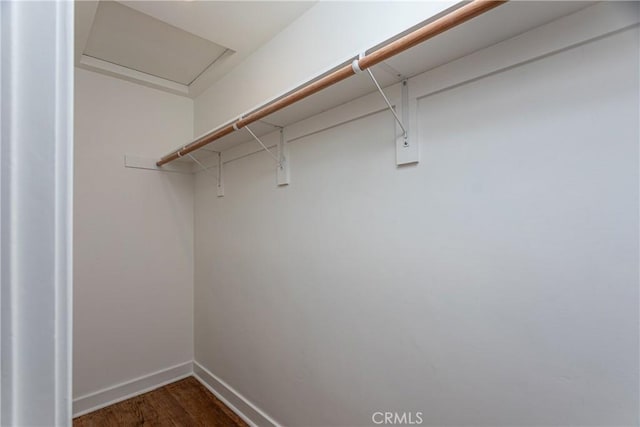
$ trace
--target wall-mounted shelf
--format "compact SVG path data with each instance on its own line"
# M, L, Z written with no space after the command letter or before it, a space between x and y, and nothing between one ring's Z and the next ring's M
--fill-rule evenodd
M582 1L538 2L521 2L513 1L505 4L395 56L371 68L383 88L419 74L504 40L510 38L558 18L569 14L595 3ZM263 121L253 123L250 128L259 137L274 131L274 127L266 123L271 123L285 127L377 90L365 73L351 77L269 115ZM202 148L211 151L223 151L237 145L250 141L252 137L244 132L233 132ZM348 58L341 66L350 64L357 56ZM411 32L413 28L398 36ZM250 111L241 116L247 116Z
M597 2L568 2L509 2L448 31L439 35L425 43L419 44L370 68L384 92L394 87L389 98L400 118L410 128L414 117L411 111L417 105L417 98L425 94L411 94L410 81L423 73L487 47L509 40L522 33L589 6ZM288 128L309 118L334 110L339 111L339 106L366 97L367 103L380 102L367 96L377 90L367 73L363 72L350 77L251 123L250 127L253 134L260 139L282 128ZM194 166L194 160L202 161L208 168L221 168L224 163L263 150L257 146L250 149L239 149L254 139L252 135L245 131L232 132L192 152L189 156L183 155L171 164L191 164L192 173L202 169ZM397 165L417 162L417 152L402 158L401 141L397 140ZM278 185L289 183L288 170L277 170ZM347 60L336 68L309 82L319 79L337 69L350 65L357 56ZM279 144L273 142L268 148L276 152L279 146L283 153L286 149L286 140ZM372 106L372 112L381 111L387 108L382 102L380 106ZM168 170L167 165L160 167L150 167L145 169ZM409 87L401 87L399 83L409 79ZM235 120L216 128L229 127ZM147 164L148 160L139 160L135 162ZM254 111L250 111L240 117L245 117ZM334 117L336 124L341 119ZM226 157L227 152L234 153ZM397 129L396 134L402 132Z

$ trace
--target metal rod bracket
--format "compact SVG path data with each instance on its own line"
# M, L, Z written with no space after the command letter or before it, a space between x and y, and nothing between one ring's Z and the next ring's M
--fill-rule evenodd
M417 108L417 99L410 97L408 80L404 79L401 83L401 96L398 104L399 110L399 114L405 126L400 126L400 122L397 121L398 125L396 131L396 135L402 132L396 139L396 165L401 165L414 164L419 162L419 146L417 132L416 114ZM411 137L409 140L409 132L411 132Z
M224 196L224 189L222 179L223 162L222 161L222 153L217 151L217 174L215 175L217 186L217 196L220 197ZM211 167L208 168L195 158L194 156L187 152L187 156L200 167L203 171L207 172L211 172Z
M217 179L217 195L218 197L222 197L224 196L223 175L223 165L222 152L218 152L218 158Z
M359 54L358 58L353 60L351 66L353 71L356 75L361 73L364 71L360 68L359 63L359 62L365 55L366 54L363 53Z
M278 156L279 162L277 168L277 186L283 186L288 185L290 182L289 153L288 146L286 143L284 135L284 129L280 128L280 137L277 148L278 148Z
M406 79L401 82L401 96L400 105L394 108L370 69L368 67L366 70L394 117L396 122L396 164L401 165L415 163L419 162L418 153L418 146L417 141L410 145L408 125L411 120L410 117L415 111L415 102L411 102L411 107L410 104L408 90L408 81ZM396 110L400 110L401 119ZM414 135L414 140L417 140Z
M278 165L279 166L281 166L281 162L278 156L277 156L264 144L260 138L256 136L254 132L247 126L244 127L251 135L261 146L275 161Z
M389 109L392 113L397 123L402 130L404 142L408 147L407 131L404 126L401 119L398 116L393 106L386 95L381 87L370 69L366 69L369 75L376 87L379 92L385 101Z

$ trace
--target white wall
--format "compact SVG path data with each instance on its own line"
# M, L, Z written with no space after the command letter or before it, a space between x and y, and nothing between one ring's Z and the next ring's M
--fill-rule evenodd
M291 142L292 182L288 187L276 188L273 160L263 152L225 164L225 198L217 198L215 180L208 174L198 174L195 193L195 360L282 425L370 425L373 411L421 411L425 425L634 425L638 423L638 90L638 30L636 26L419 99L418 112L422 163L414 167L396 168L391 113L379 113ZM455 73L458 61L415 79L435 85ZM501 47L491 50L492 61L518 53ZM196 102L196 128L202 128L204 110L204 99ZM481 54L463 65L470 71L487 59ZM522 35L520 45L535 45L539 39ZM240 99L253 87L234 87ZM554 38L562 36L565 26L558 25Z
M195 116L194 129L196 135L206 132L226 121L232 119L293 88L326 71L328 67L336 65L393 36L435 15L457 3L456 1L400 2L341 1L337 2L319 2L212 86L195 100Z
M124 154L156 159L180 142L192 138L193 105L192 100L76 68L75 141L75 186L74 383L74 397L79 398L118 384L191 360L193 352L192 323L193 287L193 176L124 168Z

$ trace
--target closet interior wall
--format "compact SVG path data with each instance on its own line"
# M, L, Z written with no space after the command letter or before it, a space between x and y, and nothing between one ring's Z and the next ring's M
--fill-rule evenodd
M173 173L156 173L123 167L124 153L150 158L162 147L168 150L179 140L192 138L193 100L76 68L75 93L74 308L74 414L79 413L156 385L162 381L190 372L193 355L193 176Z
M274 161L267 153L245 154L258 149L255 140L225 152L225 197L217 197L215 177L208 173L197 173L195 195L195 370L235 405L254 414L259 425L366 425L375 411L420 412L427 425L628 425L638 422L638 244L638 50L637 4L604 2L410 79L410 89L418 98L418 137L422 159L417 166L395 167L394 120L375 93L288 127L292 182L286 187L276 187ZM263 138L268 146L278 140L276 132ZM397 102L397 87L386 88ZM617 25L631 15L636 23Z

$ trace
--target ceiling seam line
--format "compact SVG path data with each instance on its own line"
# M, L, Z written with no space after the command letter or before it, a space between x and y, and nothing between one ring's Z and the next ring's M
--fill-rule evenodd
M187 86L191 86L194 82L208 70L217 62L230 51L234 52L236 52L229 48L225 48L225 50L219 55L208 65L192 80L187 84Z

